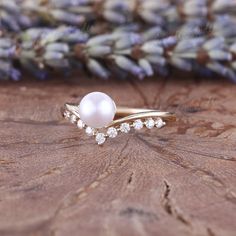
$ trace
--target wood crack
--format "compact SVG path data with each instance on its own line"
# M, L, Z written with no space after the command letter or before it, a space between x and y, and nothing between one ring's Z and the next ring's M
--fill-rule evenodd
M39 121L26 119L22 119L16 120L8 118L9 119L4 120L0 120L0 122L5 123L14 123L18 124L35 125L41 125L54 126L63 125L63 124L59 122L61 121L56 120L46 121ZM64 124L65 126L69 126L65 124Z
M128 207L125 209L120 211L120 215L123 216L130 218L134 217L136 216L145 218L149 220L158 220L158 218L156 214L152 212L147 211L142 209L132 207Z
M142 135L136 134L135 136L144 144L149 148L155 152L159 154L163 154L163 153L167 154L171 157L175 157L176 156L175 154L163 149L163 148L153 144L149 142L142 137ZM158 158L167 162L171 162L170 163L183 168L186 169L189 167L189 166L181 162L181 158L177 157L176 159L168 159L168 160L160 156L158 156Z
M71 138L66 138L57 140L53 140L49 142L37 142L21 141L9 143L1 144L0 147L7 147L17 145L38 145L36 146L42 145L46 145L48 146L58 144L62 144L71 143L73 141L81 141L81 138L77 137L69 137Z
M132 172L129 177L127 183L128 184L130 185L133 181L133 178L134 172Z
M198 151L188 150L185 149L180 147L175 146L175 149L182 151L186 151L193 154L199 155L205 157L209 157L221 160L228 161L236 161L236 160L234 157L228 158L230 157L226 158L224 157L226 156L220 155L220 157L218 153L218 155L215 155L208 153L207 154L199 150Z
M186 217L182 214L178 208L171 199L170 196L171 191L171 187L169 183L165 180L164 179L165 192L164 190L163 205L164 209L167 214L173 217L181 223L188 226L192 226L191 225L190 221L186 219Z
M208 228L207 226L207 232L208 236L216 236L216 235L209 226Z

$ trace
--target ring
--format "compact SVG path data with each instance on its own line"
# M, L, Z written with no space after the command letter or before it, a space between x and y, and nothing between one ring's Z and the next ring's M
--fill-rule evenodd
M98 145L102 145L106 140L108 138L114 138L120 133L129 133L131 129L138 130L142 129L144 126L149 129L151 129L155 127L160 129L165 126L167 122L176 120L176 117L174 113L150 109L131 108L125 107L117 107L114 101L107 94L99 92L92 92L83 97L80 104L70 103L66 103L61 110L63 117L70 121L71 123L76 124L79 129L84 129L88 136L95 136L95 139Z

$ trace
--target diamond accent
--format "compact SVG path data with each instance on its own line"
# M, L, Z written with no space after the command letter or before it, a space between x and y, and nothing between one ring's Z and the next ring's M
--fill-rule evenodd
M146 120L145 123L145 124L148 129L152 129L155 125L155 123L153 119L151 118L150 118Z
M74 115L71 115L70 118L71 123L76 123L77 119L78 118Z
M98 145L102 145L106 140L105 135L103 133L99 133L97 134L95 139L98 144Z
M115 138L118 134L117 129L113 127L109 127L111 128L109 128L108 127L107 134L110 138Z
M156 127L159 128L163 128L161 127L165 126L166 123L160 118L158 118L155 122Z
M64 111L63 116L67 119L69 119L71 114L70 113L69 111Z
M143 128L143 123L139 118L137 121L136 119L133 123L134 129L139 130Z
M82 120L78 120L77 123L77 127L80 129L84 128L84 124Z
M94 133L94 129L88 126L85 130L86 134L89 136L93 136Z
M128 133L130 130L130 125L127 123L122 123L120 126L120 131L124 133Z

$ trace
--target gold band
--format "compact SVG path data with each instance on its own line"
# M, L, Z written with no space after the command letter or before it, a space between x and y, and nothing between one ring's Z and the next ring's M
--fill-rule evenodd
M146 109L135 108L121 107L117 107L116 116L116 117L120 117L122 118L116 119L108 125L108 127L113 126L115 126L124 122L131 121L138 119L149 118L153 118L157 117L161 118L165 121L175 121L176 119L176 117L174 113L167 112L163 112L158 110Z
M116 111L115 118L107 127L116 126L122 123L135 120L138 119L150 118L154 118L156 117L161 118L165 121L175 121L176 117L174 113L169 112L165 112L157 110L151 109L132 108L124 107L117 107ZM70 112L79 118L80 118L79 111L79 106L78 104L70 103L66 103L65 105L65 109L63 110L66 110Z
M88 126L80 119L79 108L79 104L70 103L66 103L63 108L62 111L63 116L71 122L71 123L76 124L79 129L84 129L87 135L96 137L95 139L98 145L102 145L106 140L108 138L114 138L120 133L128 133L132 128L136 130L141 130L145 125L148 129L152 129L154 127L159 128L159 129L166 125L166 121L175 121L176 119L174 113L161 111L152 109L129 108L127 107L117 107L115 117L113 121L105 127L99 128L92 128Z

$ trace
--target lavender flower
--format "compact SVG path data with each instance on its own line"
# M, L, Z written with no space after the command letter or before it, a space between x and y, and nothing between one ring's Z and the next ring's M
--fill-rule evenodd
M130 74L141 79L151 76L155 73L166 74L169 70L170 66L189 71L200 71L216 73L236 81L235 56L236 52L236 48L235 44L236 34L232 33L228 36L228 31L221 31L221 37L218 36L220 28L216 21L212 31L208 34L203 34L198 37L194 37L190 32L185 34L185 38L174 36L158 37L149 33L151 29L141 32L128 32L124 29L115 30L111 33L97 36L90 36L76 28L70 27L48 28L41 28L26 30L17 36L6 33L0 37L0 78L3 79L11 78L15 80L19 79L20 73L14 65L18 65L30 71L36 76L43 78L52 70L69 70L81 68L81 65L97 76L106 79L113 76L125 77ZM228 28L234 31L236 25L229 23ZM180 31L190 27L190 23L186 23L188 24L183 26ZM192 21L194 26L198 25L196 21ZM147 38L145 34L149 34Z
M184 22L194 19L201 19L205 20L214 19L222 15L235 15L236 9L236 1L232 0L224 1L226 0L191 0L187 1L181 0L176 1L168 0L160 0L156 1L150 0L141 0L137 1L131 0L106 0L102 1L92 0L50 0L46 1L36 0L1 0L0 5L0 18L1 26L10 30L16 31L27 28L39 26L43 24L49 26L57 26L62 23L77 26L81 26L88 22L100 20L109 23L122 25L123 24L137 21L137 19L141 22L152 25L158 25L163 27L170 26L178 26Z

